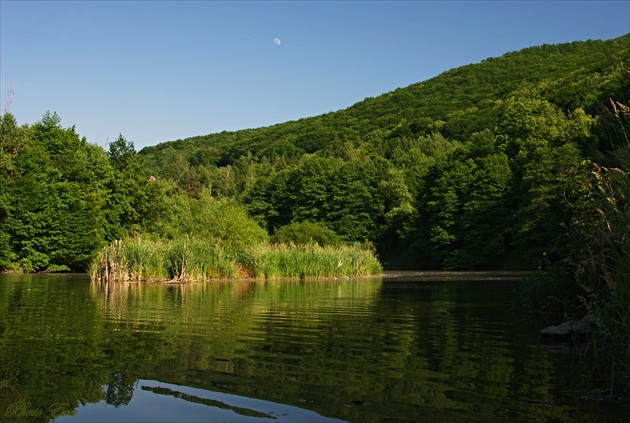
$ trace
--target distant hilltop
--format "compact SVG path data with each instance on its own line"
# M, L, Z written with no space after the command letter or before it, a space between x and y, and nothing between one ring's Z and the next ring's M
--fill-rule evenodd
M496 100L505 99L529 88L566 111L581 107L593 112L599 102L620 94L612 81L605 81L605 75L622 63L630 63L630 33L618 38L604 41L594 40L531 47L450 70L426 81L417 83L374 98L367 98L346 109L266 127L197 136L146 147L139 152L144 155L159 155L160 151L171 148L183 152L188 159L194 156L201 157L204 164L226 165L249 152L258 157L282 154L294 157L328 148L337 138L361 143L375 131L386 132L388 136L430 134L439 126L439 132L446 137L464 138L484 127L483 116Z

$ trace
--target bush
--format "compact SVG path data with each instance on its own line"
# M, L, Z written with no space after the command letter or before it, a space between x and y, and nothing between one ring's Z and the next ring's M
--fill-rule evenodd
M217 199L206 193L197 198L191 198L185 195L175 196L173 201L171 215L168 221L157 227L156 231L164 234L171 239L183 238L187 235L205 239L219 239L237 248L241 246L267 241L268 237L267 232L248 216L245 208L234 200L226 199Z
M298 245L315 243L321 246L325 246L329 245L333 246L341 244L341 238L335 232L324 225L316 222L305 221L303 222L295 222L279 228L275 233L272 240L277 243L292 244Z

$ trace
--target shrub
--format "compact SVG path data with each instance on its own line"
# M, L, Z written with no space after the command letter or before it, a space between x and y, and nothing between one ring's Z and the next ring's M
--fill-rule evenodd
M342 239L331 229L321 223L306 221L301 222L295 222L285 226L280 227L275 233L272 240L277 243L294 244L305 244L316 243L322 246L331 245L339 245Z

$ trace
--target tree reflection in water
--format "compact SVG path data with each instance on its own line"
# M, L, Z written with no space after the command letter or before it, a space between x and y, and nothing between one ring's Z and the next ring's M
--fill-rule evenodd
M181 414L203 406L206 418L228 412L242 417L249 411L269 414L269 410L250 407L254 399L313 412L318 416L351 421L493 420L530 421L572 420L589 421L605 416L608 421L623 421L623 406L604 411L578 400L581 381L566 356L555 355L538 342L537 333L542 324L510 310L510 298L518 283L512 275L437 274L401 275L391 279L249 282L160 285L121 284L104 287L91 286L87 277L46 275L0 276L0 413L5 413L13 403L27 403L43 415L15 421L49 421L54 416L48 411L53 404L63 404L65 410L76 410L77 416L58 417L58 422L87 417L99 419L143 421L167 401L175 401ZM243 399L235 403L220 399L221 394ZM193 420L192 416L180 415L178 420Z

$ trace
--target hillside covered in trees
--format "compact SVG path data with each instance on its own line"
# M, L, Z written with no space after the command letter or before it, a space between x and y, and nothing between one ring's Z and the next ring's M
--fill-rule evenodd
M593 169L617 168L626 173L628 95L630 91L630 34L616 39L534 47L445 72L437 77L356 104L344 110L268 127L200 136L156 145L136 153L133 143L121 136L104 150L62 125L60 117L48 111L39 123L20 126L9 112L2 115L0 161L0 270L84 270L102 246L132 233L171 239L186 234L247 240L269 239L282 242L357 243L372 248L389 268L426 269L547 269L554 266L573 266L589 254L582 247L591 230L601 224L603 196Z
M172 180L192 198L206 193L218 198L235 198L271 235L289 225L312 221L350 242L365 242L375 247L383 261L391 267L422 269L537 269L566 259L573 244L576 221L583 222L584 204L592 194L587 188L593 162L606 163L611 153L623 141L611 115L612 100L627 105L630 91L630 35L616 39L534 47L445 72L430 80L362 101L344 110L269 127L207 135L147 147L139 152L148 170L161 179Z

